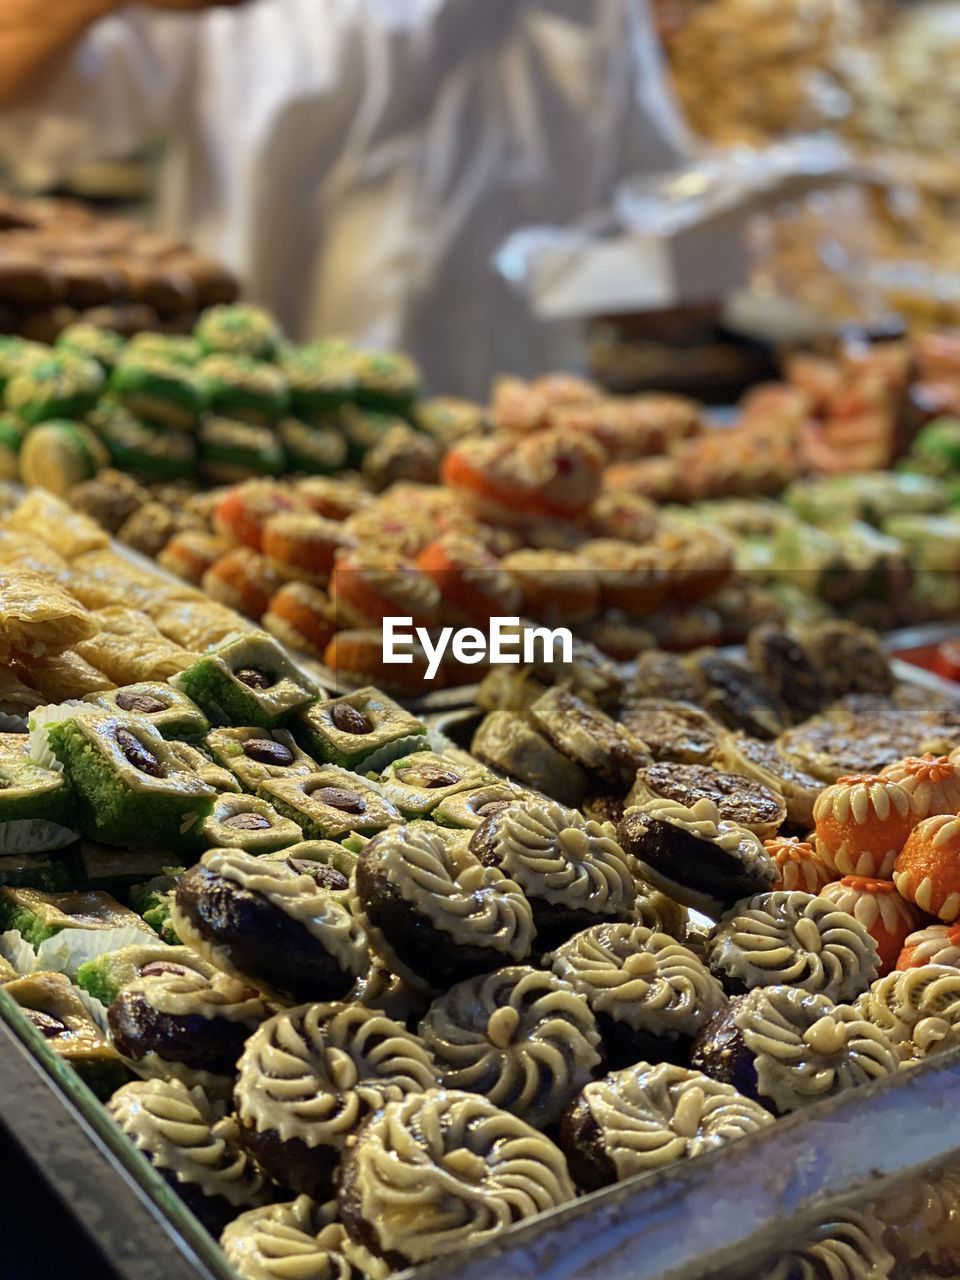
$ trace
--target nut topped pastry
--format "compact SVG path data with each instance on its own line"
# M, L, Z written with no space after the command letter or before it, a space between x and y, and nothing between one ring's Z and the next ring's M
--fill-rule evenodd
M529 714L541 732L545 734L557 749L612 788L628 788L632 782L639 767L650 762L650 755L644 743L622 725L565 688L555 687L542 694L529 708Z
M876 981L858 1001L856 1006L861 1015L881 1029L896 1046L903 1060L909 1062L956 1047L960 1042L960 974L956 969L928 963L920 967L894 972Z
M756 987L790 986L825 994L835 1001L849 1000L866 990L879 971L877 945L864 925L823 898L799 892L777 891L756 896L734 907L718 924L707 945L706 959L711 970L721 978L728 993L736 995Z
M224 970L254 983L263 990L303 998L320 995L332 997L344 995L369 964L365 934L346 906L308 874L302 874L285 862L269 860L235 849L216 849L208 851L178 882L170 920L178 937Z
M220 1237L220 1243L228 1262L243 1280L350 1280L353 1268L341 1251L346 1232L334 1219L335 1206L318 1204L308 1196L299 1196L290 1203L274 1204L246 1211L229 1223Z
M362 849L357 866L356 885L366 929L376 950L394 972L418 986L444 986L499 967L505 962L518 963L529 957L535 933L532 909L520 887L494 866L487 866L468 848L466 837L450 839L429 830L401 826L379 833Z
M900 1057L891 1039L856 1007L835 1004L829 997L795 987L776 986L753 989L748 995L736 998L703 1030L693 1049L691 1066L761 1102L779 1116L854 1087L894 1073L899 1069Z
M922 815L913 808L914 795L887 775L858 774L840 778L837 783L821 792L814 807L817 852L823 862L840 874L886 878L892 872L894 862L907 837Z
M349 1237L346 1252L355 1265L368 1274L381 1275L386 1268L402 1269L461 1248L486 1246L513 1223L573 1200L575 1192L563 1154L548 1138L478 1095L442 1088L388 1103L364 1127L342 1161L337 1204Z
M657 798L679 801L689 806L698 799L706 797L715 804L723 820L735 822L752 831L762 839L773 836L786 819L787 813L785 802L779 793L750 778L704 766L659 762L639 769L628 797L628 805L640 805Z
M694 953L671 937L637 925L607 924L592 926L570 939L544 959L557 975L571 985L593 1010L609 1061L616 1067L642 1061L685 1061L692 1038L726 1005L721 986Z
M600 1063L600 1038L591 1009L571 987L552 973L523 966L512 966L457 984L432 1004L418 1030L435 1059L443 1086L485 1095L490 1101L540 1128L557 1121L569 1101L593 1076Z
M723 734L721 727L708 715L698 707L691 704L652 698L644 698L628 702L621 715L621 721L630 732L647 746L654 759L692 764L710 764L718 751Z
M107 1109L120 1130L133 1142L205 1226L216 1236L240 1209L264 1203L270 1197L261 1174L239 1144L237 1124L233 1116L226 1116L197 1088L191 1090L179 1081L148 1080L129 1083L114 1092Z
M772 888L777 878L777 866L753 831L723 818L717 805L708 797L702 797L689 806L678 800L659 798L628 808L616 832L623 848L637 859L644 879L679 902L714 916L743 898Z
M774 1119L764 1107L733 1089L698 1072L675 1065L639 1063L587 1085L563 1115L560 1141L579 1189L589 1192L640 1173L651 1172L684 1158L691 1158L772 1124Z
M469 847L485 866L494 866L520 886L532 908L537 932L537 947L541 950L578 929L604 919L625 920L632 914L636 890L630 862L615 838L614 826L584 819L580 813L549 799L533 798L495 812L472 834Z
M347 1142L366 1118L390 1101L431 1088L437 1081L435 1065L423 1041L386 1016L356 1004L307 1004L282 1011L265 1022L249 1039L238 1065L235 1099L241 1139L262 1166L279 1184L322 1200L332 1192L333 1175Z

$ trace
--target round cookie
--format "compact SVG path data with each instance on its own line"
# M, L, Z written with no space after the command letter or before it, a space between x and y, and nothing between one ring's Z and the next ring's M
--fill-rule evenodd
M308 875L302 875L284 862L266 861L236 849L213 849L179 879L170 921L179 938L205 955L220 968L250 981L264 990L298 998L343 996L368 966L369 960L364 932L346 907Z
M533 799L504 808L491 816L472 834L469 847L485 866L495 867L519 885L531 906L537 933L536 949L542 952L580 928L607 920L629 920L633 910L636 890L630 861L614 838L614 827L585 820L578 811L567 808L550 799Z
M779 881L775 888L789 891L798 890L813 894L817 893L834 879L835 874L817 855L812 843L797 837L779 836L764 841L764 847L778 865Z
M122 356L110 373L109 387L114 397L130 412L144 419L173 429L192 430L205 407L205 387L191 368L155 355L146 355L136 351Z
M620 716L621 721L630 732L647 746L655 760L708 765L712 763L721 747L724 734L720 726L705 712L693 704L653 698L643 698L627 703Z
M199 1084L216 1092L229 1091L237 1060L248 1036L269 1015L270 1009L257 992L221 972L210 978L193 971L179 973L162 970L140 978L122 988L108 1009L107 1021L113 1045L141 1076L183 1080L189 1085Z
M896 962L896 969L901 971L930 964L952 967L960 969L960 925L930 925L913 933L908 936Z
M761 783L747 777L699 765L670 764L661 762L639 767L627 801L628 805L640 805L658 798L680 802L689 807L704 797L715 803L722 820L733 822L752 831L762 839L772 837L786 820L787 812L785 801L779 794Z
M960 1045L960 973L952 967L929 964L891 973L875 982L867 993L862 995L855 1006L860 1015L882 1030L896 1047L903 1062L914 1062L936 1053L953 1049Z
M330 1205L319 1205L307 1196L300 1196L290 1203L274 1204L246 1211L230 1222L220 1237L220 1243L229 1264L242 1280L281 1280L286 1276L293 1280L352 1280L353 1269L341 1250L346 1235L342 1225L334 1221Z
M893 882L859 877L846 877L819 890L819 896L856 919L870 933L877 945L879 964L878 976L883 976L894 968L909 935L918 927L921 917L917 908L902 898Z
M707 944L705 961L730 995L739 995L756 987L788 986L826 995L836 1002L850 1000L864 992L879 974L878 946L864 925L826 899L801 892L777 891L756 896L735 906L717 925Z
M581 931L543 960L587 1002L595 1017L610 1065L620 1068L643 1060L686 1062L693 1038L727 1004L720 985L694 953L673 938L638 925L604 923Z
M541 1129L555 1122L579 1090L592 1078L600 1064L600 1038L592 1012L576 992L552 973L523 966L508 966L496 972L462 982L434 1001L418 1029L436 1064L443 1087L481 1094L497 1105Z
M382 960L374 956L367 973L358 979L350 994L350 999L369 1009L377 1011L414 1031L429 1007L431 996L420 987L415 987L389 970Z
M380 1274L384 1264L399 1270L464 1247L483 1249L512 1224L571 1201L576 1194L562 1153L548 1138L480 1096L451 1090L434 1089L389 1103L366 1124L341 1165L338 1195L339 1213L349 1236L348 1255L362 1272ZM442 1196L444 1212L424 1215L424 1206L439 1204Z
M224 353L234 356L244 356L260 360L271 360L276 356L282 342L282 334L274 318L265 309L248 304L225 304L208 308L201 315L194 330L194 337L206 353Z
M817 854L824 863L839 874L887 878L891 874L896 857L911 831L923 815L914 810L910 793L898 783L881 775L858 774L840 778L837 783L823 790L814 805L814 816Z
M640 1063L587 1085L563 1115L559 1141L578 1187L587 1193L638 1174L653 1172L682 1159L695 1157L774 1123L770 1113L758 1103L739 1094L733 1087L677 1065Z
M417 986L449 986L458 981L501 967L504 962L519 963L529 956L535 932L532 909L519 886L493 866L485 866L467 846L466 839L452 841L428 830L399 826L377 834L363 849L357 865L356 884L371 942L392 970Z
M857 1009L848 1005L837 1005L825 995L808 993L797 987L757 987L747 995L734 999L701 1033L692 1051L691 1066L761 1102L776 1115L784 1115L812 1103L895 1073L899 1069L900 1057L892 1041Z
M205 357L197 368L197 374L205 388L211 413L229 419L234 419L256 425L269 425L282 418L288 407L288 388L285 376L277 367L244 357L217 353Z
M756 835L740 825L723 819L716 804L708 798L701 798L691 808L677 801L658 799L628 809L616 832L622 848L638 860L643 878L680 903L715 916L743 898L772 889L777 879L777 866Z
M952 756L938 756L930 755L908 757L883 769L881 775L897 783L910 796L912 810L922 818L936 814L955 814L960 812L960 769Z
M78 419L94 408L104 385L104 372L96 361L61 350L47 352L41 357L29 359L20 365L7 382L4 394L4 407L30 426L49 419Z
M719 769L754 779L784 797L787 807L787 819L791 823L809 830L813 820L813 807L824 783L781 751L777 742L762 741L743 733L730 733L724 738L712 762Z
M436 1069L423 1042L387 1017L356 1004L306 1004L279 1012L262 1024L249 1039L239 1062L234 1097L241 1139L263 1169L281 1185L322 1200L332 1194L334 1174L344 1150L365 1119L390 1101L429 1089L437 1083Z
M115 1092L106 1106L111 1118L215 1237L239 1210L267 1202L271 1194L259 1172L239 1144L236 1121L211 1105L200 1090L190 1090L179 1081L148 1080L128 1083Z
M908 836L896 858L893 870L893 880L900 894L925 912L949 924L960 918L960 817L953 815L934 815L917 824Z
M846 1210L819 1223L800 1240L777 1252L776 1256L759 1265L755 1272L756 1280L893 1280L895 1273L895 1260L884 1242L883 1224L873 1213L859 1210ZM743 1273L735 1270L732 1274L727 1272L722 1280L732 1280Z

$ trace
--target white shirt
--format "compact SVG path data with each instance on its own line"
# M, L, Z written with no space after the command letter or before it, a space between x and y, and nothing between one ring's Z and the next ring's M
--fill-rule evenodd
M508 233L530 223L566 223L605 203L617 181L631 171L665 169L685 147L685 137L662 73L646 0L258 0L245 6L186 15L131 8L94 26L40 103L6 112L0 119L0 154L30 186L48 183L81 161L130 155L154 141L165 141L158 225L225 261L242 275L248 296L273 310L298 339L330 332L351 334L367 344L404 347L422 364L434 389L482 396L494 370L529 371L544 367L542 334L490 265L491 254Z

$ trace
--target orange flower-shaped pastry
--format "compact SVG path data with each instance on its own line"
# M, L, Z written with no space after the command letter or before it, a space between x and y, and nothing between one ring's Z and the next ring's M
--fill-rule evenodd
M880 962L879 976L884 976L894 968L907 938L920 922L920 913L914 905L903 898L892 881L852 876L848 876L821 889L819 895L860 922L867 930L877 943Z
M893 878L900 894L924 911L938 917L947 924L953 924L960 916L960 817L953 815L934 815L920 822L911 833L896 859Z
M907 938L896 964L897 971L921 967L931 964L960 968L960 923L951 925L930 925L911 934Z
M960 811L960 757L956 751L952 756L934 756L930 754L918 757L909 757L886 767L880 775L898 783L910 796L912 808L920 819L936 814L956 814Z
M824 863L838 874L889 878L897 854L920 817L913 809L910 795L899 783L878 775L862 774L843 777L820 793L814 805L816 851Z
M812 843L795 837L777 836L764 841L764 847L773 858L779 868L780 878L775 888L791 891L798 890L815 895L834 878L835 873L819 858Z

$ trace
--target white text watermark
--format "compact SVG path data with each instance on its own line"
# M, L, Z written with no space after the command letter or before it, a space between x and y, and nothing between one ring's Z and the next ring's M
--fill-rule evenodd
M383 620L382 643L384 664L410 664L414 662L413 645L419 645L427 661L426 680L434 680L448 651L453 660L467 665L498 664L571 663L573 653L573 637L570 629L541 627L522 623L519 617L492 617L486 631L473 627L443 627L432 632L422 627L414 627L412 617L387 617Z

